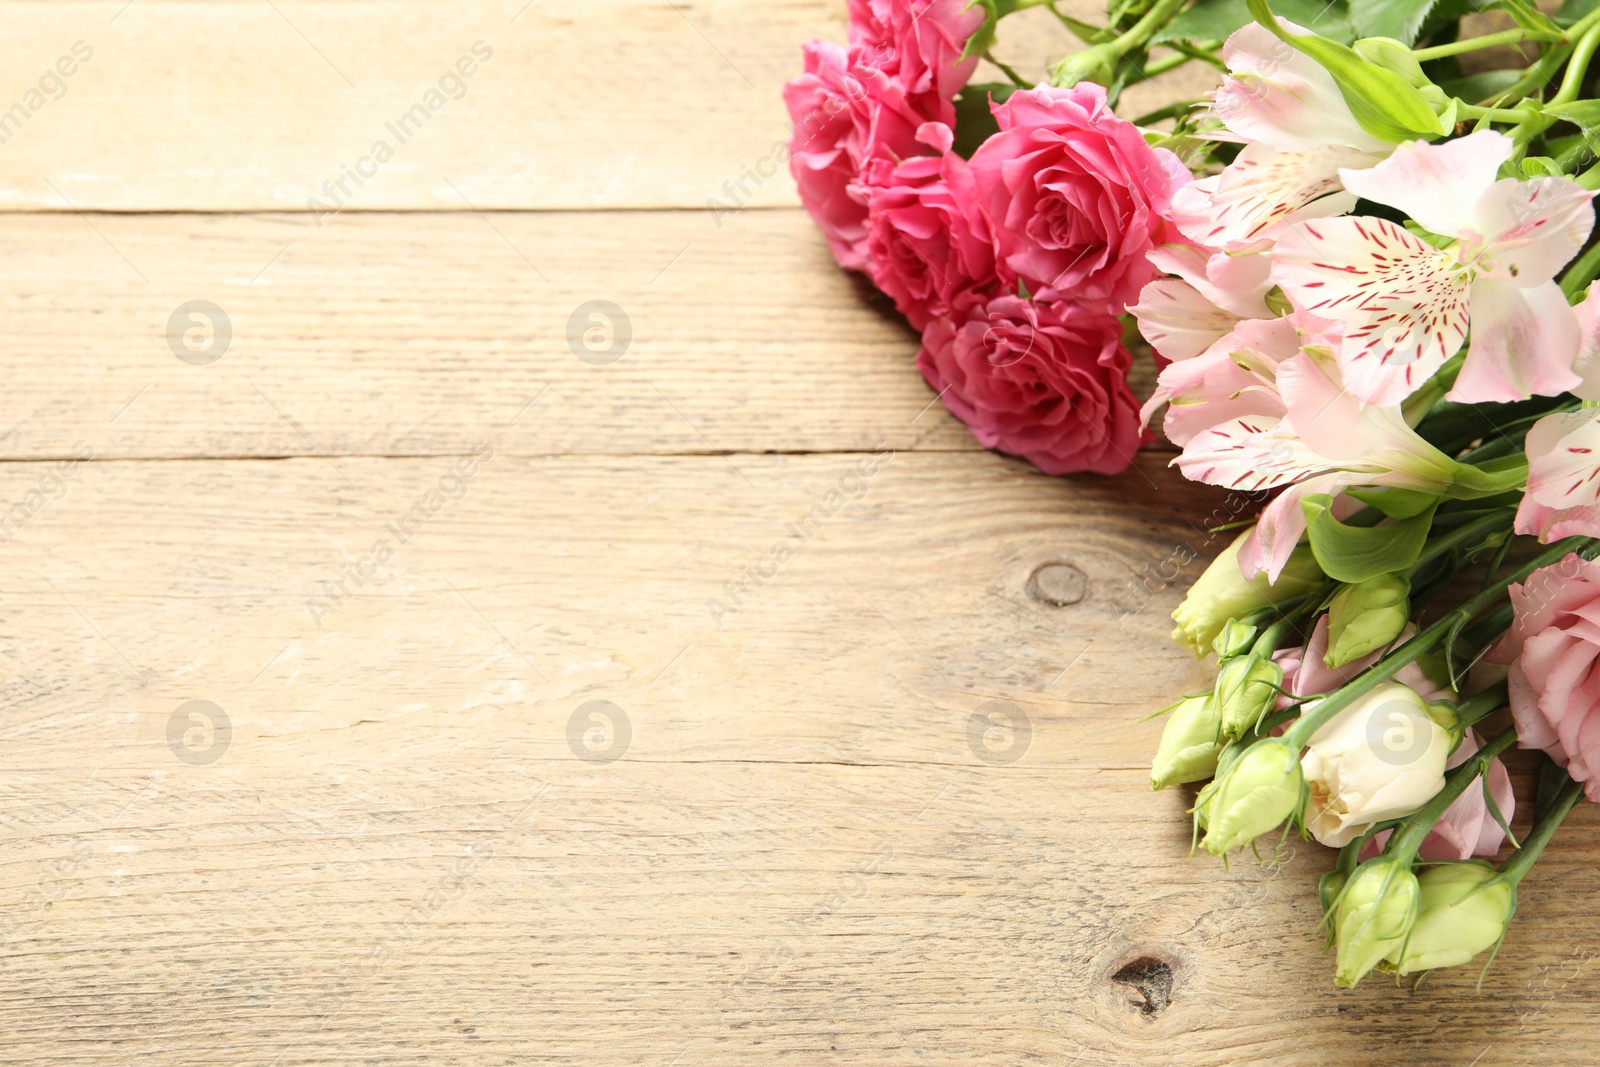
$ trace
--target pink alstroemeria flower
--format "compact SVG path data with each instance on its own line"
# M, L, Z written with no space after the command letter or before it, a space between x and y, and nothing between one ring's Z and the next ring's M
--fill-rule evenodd
M1525 449L1529 464L1528 487L1516 514L1516 533L1536 535L1546 544L1573 535L1600 536L1600 407L1585 406L1581 411L1551 414L1535 423L1527 435ZM1585 401L1600 402L1600 284L1592 284L1584 301L1572 309L1581 337L1573 370L1581 381L1570 391Z
M1173 196L1174 219L1185 236L1201 244L1236 254L1265 248L1288 224L1348 212L1357 200L1341 186L1341 170L1369 167L1385 158L1396 147L1367 133L1354 117L1331 75L1320 65L1259 24L1252 23L1231 34L1222 53L1230 72L1214 95L1210 111L1246 146L1221 174L1195 182ZM1293 33L1309 32L1281 18L1279 23Z
M1163 403L1168 405L1162 428L1171 442L1184 447L1198 434L1236 418L1251 416L1283 417L1287 410L1277 390L1276 374L1279 363L1300 353L1301 339L1293 317L1239 320L1233 329L1198 355L1171 363L1161 371L1155 392L1141 411L1146 425Z
M1240 566L1248 578L1262 568L1275 581L1307 525L1300 501L1312 494L1336 495L1355 486L1394 487L1442 494L1451 485L1456 464L1410 429L1398 408L1361 404L1345 387L1330 354L1319 346L1309 348L1277 365L1274 379L1285 408L1284 416L1250 415L1236 417L1195 435L1174 462L1189 479L1248 492L1288 487L1267 506L1240 552Z
M1244 320L1273 317L1264 297L1272 287L1268 260L1263 256L1233 256L1186 245L1161 245L1147 254L1148 260L1160 270L1176 277L1157 278L1143 286L1138 303L1126 309L1137 318L1142 335L1162 358L1173 361L1184 360L1200 355Z
M1533 395L1558 395L1579 383L1571 368L1579 339L1577 323L1553 277L1584 246L1594 222L1591 193L1567 178L1495 179L1513 151L1512 140L1495 131L1483 131L1439 145L1418 141L1400 145L1389 159L1366 171L1340 171L1345 188L1368 200L1398 208L1441 239L1442 248L1389 221L1371 217L1351 217L1302 222L1288 228L1272 251L1273 276L1296 307L1347 323L1337 352L1346 385L1363 402L1393 406L1420 387L1472 336L1466 360L1448 399L1466 403L1515 401Z

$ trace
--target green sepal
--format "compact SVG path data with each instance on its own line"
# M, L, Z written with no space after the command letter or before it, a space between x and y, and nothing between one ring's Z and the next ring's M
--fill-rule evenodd
M1348 489L1345 494L1382 511L1388 518L1403 519L1412 518L1437 505L1440 499L1437 495L1420 491L1396 488Z
M1265 0L1248 0L1249 9L1258 22L1280 38L1324 67L1334 79L1358 123L1372 136L1395 143L1421 139L1434 139L1450 131L1418 88L1399 75L1365 60L1351 48L1323 37L1289 33L1277 21Z
M1525 483L1528 473L1526 457L1520 453L1487 460L1479 464L1457 463L1449 495L1457 499L1478 499L1521 488Z

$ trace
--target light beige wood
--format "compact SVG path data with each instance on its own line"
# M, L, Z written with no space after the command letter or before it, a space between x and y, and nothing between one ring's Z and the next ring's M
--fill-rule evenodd
M715 221L693 208L786 129L775 94L808 34L842 35L840 3L546 2L443 0L0 2L12 98L79 36L97 49L68 90L0 149L6 370L0 430L0 1061L9 1064L713 1064L1189 1065L1590 1063L1600 972L1591 943L1596 816L1585 806L1524 887L1518 922L1478 995L1476 971L1443 972L1412 993L1375 981L1341 993L1315 943L1315 884L1330 854L1297 841L1266 864L1187 859L1189 793L1149 794L1146 773L1160 703L1208 684L1208 671L1167 642L1168 614L1214 547L1219 493L1185 483L1152 452L1120 478L1053 479L976 447L914 372L915 337L832 263L798 209L750 211ZM497 58L346 213L317 226L302 197L462 46L493 29ZM622 360L596 368L566 347L567 317L594 298L625 306L636 334ZM197 298L224 306L235 333L221 360L195 367L168 347L168 317ZM1062 41L1046 12L1007 25L1006 58L1040 64ZM443 174L481 207L551 210L476 214L440 193ZM1128 113L1194 85L1142 86ZM220 708L230 732L209 731L190 701ZM84 208L185 214L64 213L60 191ZM784 180L761 203L793 204ZM1023 713L1026 733L991 716Z
M7 32L0 41L0 113L21 102L32 112L0 130L0 209L93 210L431 210L679 207L705 209L709 200L734 203L724 184L770 168L791 129L779 89L800 70L800 43L811 37L844 41L843 2L832 0L180 0L6 0ZM1077 44L1047 12L1038 9L1006 25L1001 53L1032 77ZM1127 115L1203 89L1209 80L1202 69L1184 69L1130 91ZM796 198L785 168L769 180L746 180L738 199L754 206L792 205ZM77 42L92 55L66 79L52 73ZM428 97L464 57L475 74L446 84L446 95ZM1093 19L1097 4L1071 0L1061 10ZM432 103L426 121L401 127L401 115Z

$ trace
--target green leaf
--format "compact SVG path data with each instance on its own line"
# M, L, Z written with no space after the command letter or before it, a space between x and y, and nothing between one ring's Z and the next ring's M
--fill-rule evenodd
M1326 68L1338 85L1355 118L1366 131L1378 138L1397 143L1419 139L1434 139L1448 131L1419 90L1397 74L1369 63L1348 47L1322 37L1290 33L1279 25L1265 0L1247 0L1255 19L1282 39Z
M1208 40L1225 40L1234 32L1253 21L1247 0L1199 0L1156 34L1151 43L1179 40L1195 41ZM1355 37L1347 17L1345 0L1327 3L1322 0L1279 0L1274 6L1277 13L1295 24L1311 29L1332 40L1349 44Z
M1583 100L1567 104L1547 107L1545 113L1568 121L1579 127L1586 143L1593 149L1600 150L1600 100Z
M1484 10L1501 9L1511 15L1512 19L1534 39L1554 42L1565 41L1565 35L1553 21L1524 0L1495 0L1495 2L1485 5Z
M1408 573L1415 564L1426 542L1433 516L1433 507L1407 519L1392 520L1386 525L1370 527L1349 526L1337 520L1331 512L1332 498L1326 494L1314 494L1301 501L1308 523L1308 536L1314 557L1327 575L1341 582L1356 584L1390 572Z
M1570 25L1600 8L1600 0L1565 0L1555 17L1556 22L1563 25Z
M1437 505L1440 499L1437 495L1415 490L1393 488L1349 489L1347 495L1375 507L1391 518L1404 519L1411 518Z
M1417 34L1437 0L1350 0L1350 19L1359 37L1384 37L1398 39L1408 46L1414 45Z
M968 84L953 100L956 117L953 151L968 159L987 138L998 131L998 125L992 113L989 100L992 94L995 103L1004 102L1017 88L1009 83L989 83L985 84Z
M996 29L999 19L1004 17L1026 6L1033 6L1021 0L971 0L965 9L982 8L985 12L985 20L970 36L960 59L964 60L976 55L983 55L992 49L996 42Z

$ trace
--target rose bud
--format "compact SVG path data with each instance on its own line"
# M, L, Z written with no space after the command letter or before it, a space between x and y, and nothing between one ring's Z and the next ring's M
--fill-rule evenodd
M1446 763L1458 737L1454 712L1447 704L1428 704L1411 687L1390 682L1381 684L1335 715L1312 736L1300 764L1311 795L1307 810L1307 828L1321 844L1339 848L1354 839L1374 823L1415 813L1443 787Z
M1283 668L1270 659L1252 654L1232 659L1222 666L1215 690L1215 700L1221 712L1222 731L1228 738L1241 738L1253 731L1262 715L1274 707L1284 679Z
M1388 645L1398 637L1410 619L1410 581L1403 575L1383 574L1354 585L1345 586L1334 598L1330 607L1330 646L1325 658L1326 666L1337 668Z
M1245 579L1239 567L1239 549L1250 531L1246 531L1215 559L1190 589L1184 600L1172 614L1177 626L1172 635L1174 641L1194 650L1197 657L1204 657L1228 622L1249 612L1312 592L1323 579L1307 544L1296 548L1276 583L1269 583L1264 569L1253 579Z
M1285 740L1273 738L1251 744L1215 781L1205 804L1204 821L1207 831L1201 846L1215 856L1250 843L1257 837L1274 829L1300 810L1303 802L1304 787L1296 752Z
M1333 922L1336 945L1336 986L1353 987L1388 955L1400 949L1417 917L1420 892L1418 880L1408 866L1382 857L1360 865L1352 875L1336 910Z
M1501 941L1516 904L1515 885L1487 863L1478 862L1446 863L1429 867L1418 876L1420 897L1418 917L1404 945L1389 956L1389 961L1403 976L1417 971L1462 964Z
M1220 727L1221 721L1216 705L1210 694L1184 698L1171 707L1152 766L1152 789L1159 790L1170 785L1200 781L1215 774L1218 757L1225 743Z

